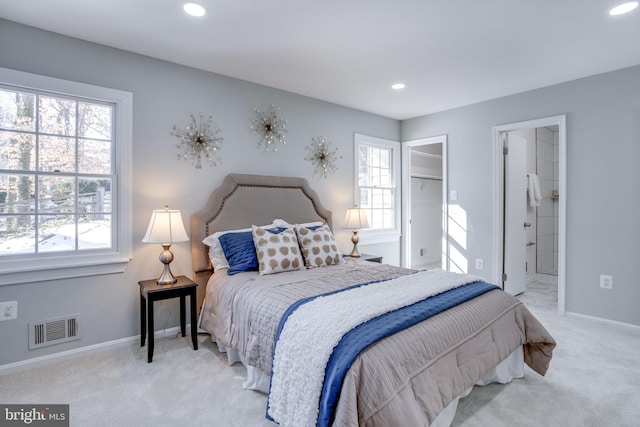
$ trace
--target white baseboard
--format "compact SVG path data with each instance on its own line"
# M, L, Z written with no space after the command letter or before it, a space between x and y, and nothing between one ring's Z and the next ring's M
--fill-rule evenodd
M138 335L74 349L66 351L33 358L0 366L0 376L18 372L59 362L95 353L102 350L112 347L131 345L131 343L135 342L139 343L141 337ZM640 330L640 325L636 325L583 314L568 311L564 313L568 316L577 317L598 322L602 322L634 329ZM154 336L157 340L167 334L179 334L181 329L177 326L169 329L156 331ZM197 332L207 332L200 329ZM189 330L190 324L185 326Z
M141 335L133 336L74 349L37 357L3 365L0 365L0 376L18 372L67 360L71 360L79 357L92 354L107 348L130 345L134 342L140 343ZM154 339L159 339L168 334L180 334L180 326L170 328L156 331L155 330ZM186 324L186 330L190 331L190 324Z
M611 324L613 325L625 327L640 330L640 325L636 325L628 323L622 322L617 321L604 318L566 311L565 314L568 316L581 318L598 322Z

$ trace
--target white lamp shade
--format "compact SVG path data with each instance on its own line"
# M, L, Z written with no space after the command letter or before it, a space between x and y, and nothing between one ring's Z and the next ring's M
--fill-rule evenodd
M345 228L356 229L369 228L369 225L366 212L365 210L360 208L355 207L353 208L348 208L345 221Z
M180 211L178 210L169 210L167 206L162 210L154 210L145 235L141 242L148 243L170 244L176 242L184 242L189 240L184 227Z

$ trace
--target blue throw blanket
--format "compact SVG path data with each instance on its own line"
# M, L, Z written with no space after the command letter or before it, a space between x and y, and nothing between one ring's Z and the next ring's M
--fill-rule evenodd
M346 373L357 356L369 346L379 340L416 324L446 310L491 290L501 288L484 282L474 282L433 296L409 306L387 313L363 323L346 334L334 350L327 365L320 403L320 412L317 426L330 426L344 378Z

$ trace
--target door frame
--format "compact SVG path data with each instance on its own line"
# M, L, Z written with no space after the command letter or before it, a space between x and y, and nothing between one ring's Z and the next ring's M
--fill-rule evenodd
M558 313L564 316L566 308L566 222L567 190L566 114L549 117L507 124L493 127L494 166L494 233L495 237L494 242L494 283L501 283L502 279L503 237L503 226L504 222L503 207L504 203L503 192L504 186L503 143L503 134L511 131L557 125L558 126L559 164L558 188L560 196L559 200L558 225Z
M448 208L447 185L448 168L447 153L447 134L435 136L402 142L401 146L402 158L402 173L401 177L402 183L402 215L401 224L402 234L401 257L401 265L407 268L411 268L411 154L411 149L414 147L439 143L442 144L442 226L442 269L449 270Z

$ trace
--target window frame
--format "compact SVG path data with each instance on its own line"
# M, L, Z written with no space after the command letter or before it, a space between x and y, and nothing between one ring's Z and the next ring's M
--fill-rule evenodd
M132 163L132 130L133 94L129 92L9 69L0 67L0 83L17 89L32 90L112 104L114 105L114 151L113 156L115 177L112 187L115 194L112 215L112 222L114 241L111 249L102 251L74 251L59 253L7 255L0 258L0 285L18 284L86 276L117 273L123 272L132 255L132 183L131 179Z
M394 242L398 242L401 235L401 190L400 186L401 180L400 170L401 166L400 153L401 142L355 133L354 138L354 204L360 205L360 194L361 194L359 182L359 151L361 146L384 148L391 150L391 177L393 192L394 216L394 228L382 229L376 229L368 228L359 230L359 234L362 238L363 244L373 244Z

